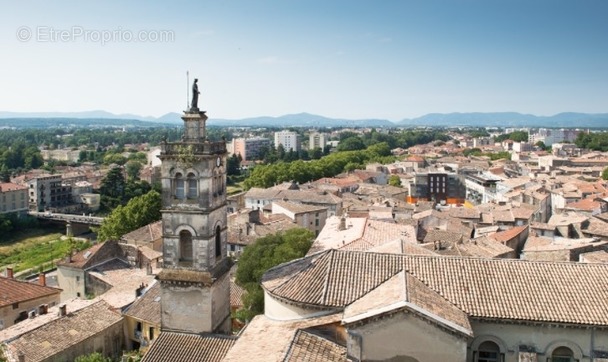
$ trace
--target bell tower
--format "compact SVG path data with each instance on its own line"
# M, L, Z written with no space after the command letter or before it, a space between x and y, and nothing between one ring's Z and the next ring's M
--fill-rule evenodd
M184 132L181 142L164 142L161 146L162 221L164 270L158 275L161 286L161 330L191 333L229 333L231 328L230 313L230 287L229 272L231 264L227 256L226 160L227 153L225 141L211 142L206 137L206 114L197 108L198 91L190 109L183 114Z

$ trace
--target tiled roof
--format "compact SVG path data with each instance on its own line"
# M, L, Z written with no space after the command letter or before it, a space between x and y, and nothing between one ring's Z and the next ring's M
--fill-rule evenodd
M99 298L91 299L86 299L74 298L61 303L49 308L46 314L37 314L35 318L29 318L7 328L0 330L0 342L12 340L22 335L38 328L54 320L61 318L59 314L61 306L65 305L68 312L75 312L91 305L99 301Z
M274 201L273 203L283 208L296 214L301 213L313 212L317 211L322 211L328 209L325 207L321 207L312 205L282 201Z
M122 239L130 243L136 243L140 244L145 243L151 243L161 238L162 236L162 221L160 220L155 222L154 222L128 233L122 236L121 240Z
M297 331L314 327L340 323L342 312L330 315L313 318L284 321L279 321L271 319L263 315L258 315L245 327L234 346L226 355L223 362L249 361L279 362L283 361L287 354Z
M233 281L231 281L230 284L230 304L231 308L239 308L243 306L243 300L242 302L243 295L244 295L248 292L243 288L241 287Z
M161 321L161 304L160 300L161 296L160 289L160 283L155 281L153 285L146 290L143 295L130 306L124 314L131 317L147 322L151 324L160 325Z
M341 222L340 217L334 216L327 219L323 229L311 247L308 253L309 255L322 250L326 250L332 248L336 249L355 250L368 250L396 240L406 240L412 242L416 242L415 228L411 225L397 224L391 221L374 220L365 218L345 218L346 230L339 230L339 226Z
M512 210L493 210L492 213L493 217L496 222L513 222L516 220L515 219L511 211Z
M445 325L467 335L472 335L470 322L466 314L437 293L426 286L410 274L402 270L374 289L345 308L343 323L349 324L378 316L388 312L407 309L422 313L436 322Z
M26 190L29 189L25 186L20 185L13 183L7 182L9 183L0 183L0 192L11 191L22 190Z
M449 231L441 230L436 230L432 229L428 230L424 238L424 243L433 243L436 241L448 243L456 243L462 240L464 238L461 234Z
M346 346L343 346L317 335L304 330L298 330L292 341L288 352L283 361L286 362L300 362L304 361L309 362L322 362L333 361L337 362L344 361L348 361Z
M60 294L62 290L60 289L17 280L12 278L0 277L0 307L2 307L26 301Z
M528 226L526 225L522 225L524 226L517 226L505 231L498 232L491 235L490 237L499 242L503 243L508 241L514 238L520 234L524 231L525 231Z
M123 317L117 312L112 310L110 306L102 300L90 306L82 309L73 313L68 312L66 316L50 322L30 332L24 334L17 339L7 344L11 350L24 355L26 361L32 361L53 360L52 356L97 334L118 323L122 323Z
M161 332L141 361L143 362L219 362L223 360L227 353L234 344L236 339L232 337L212 334L204 334L200 335L196 334L179 333L169 332Z
M68 260L61 261L56 264L62 266L67 266L75 268L85 268L85 264L90 260L105 243L98 243L87 249L79 252L71 256L72 257Z
M270 269L263 277L263 287L271 295L298 303L318 306L342 308L368 293L403 269L471 317L596 325L608 325L608 312L604 302L608 297L608 266L597 264L542 262L523 261L519 260L384 254L335 250L329 250ZM595 295L590 300L587 295Z
M596 199L590 198L586 198L588 199L584 199L566 204L565 207L567 209L590 211L598 209L600 209L601 205L601 202L594 200Z

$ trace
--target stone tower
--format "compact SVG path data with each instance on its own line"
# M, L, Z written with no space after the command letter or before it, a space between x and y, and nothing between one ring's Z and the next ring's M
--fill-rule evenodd
M162 209L162 220L164 268L158 277L161 284L161 330L191 333L229 333L231 328L230 311L230 287L229 272L231 264L227 256L226 161L226 146L224 141L210 142L205 138L205 125L207 115L194 106L182 116L184 123L184 133L181 142L163 143L161 147Z

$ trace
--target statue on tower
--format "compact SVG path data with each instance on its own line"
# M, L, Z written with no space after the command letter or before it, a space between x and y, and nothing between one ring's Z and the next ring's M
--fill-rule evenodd
M192 87L192 93L191 111L198 111L198 97L200 93L198 89L198 84L197 86L198 79L195 78Z

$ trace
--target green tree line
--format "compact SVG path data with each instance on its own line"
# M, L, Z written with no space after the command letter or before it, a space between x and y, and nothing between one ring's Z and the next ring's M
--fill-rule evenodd
M357 169L364 168L366 163L374 162L387 163L394 161L395 159L391 154L389 145L385 142L372 145L363 150L336 152L318 160L306 161L300 160L288 163L286 162L280 162L264 165L258 165L252 169L250 175L244 182L244 187L249 190L252 187L259 187L266 188L285 181L294 181L303 183L325 177L332 177L340 173Z

